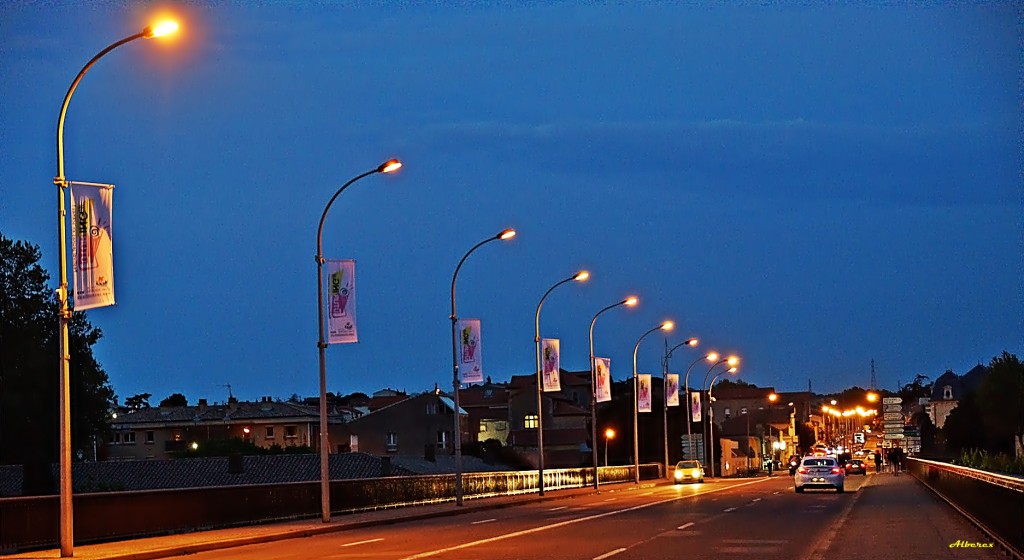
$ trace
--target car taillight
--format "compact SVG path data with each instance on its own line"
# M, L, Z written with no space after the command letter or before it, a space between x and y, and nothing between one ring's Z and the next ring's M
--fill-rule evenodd
M840 469L837 467L831 469L831 473L833 474L837 474L841 473L841 469Z
M806 468L802 466L797 469L797 472L801 474L805 474L808 472Z

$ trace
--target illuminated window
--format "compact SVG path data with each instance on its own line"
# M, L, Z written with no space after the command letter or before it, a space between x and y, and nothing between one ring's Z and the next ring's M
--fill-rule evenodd
M952 391L952 387L948 385L947 385L943 387L943 398L946 400L951 400L953 397Z
M529 414L525 416L524 423L524 429L534 429L538 428L539 424L538 416L534 414Z
M479 427L479 432L481 432L482 433L487 431L487 428L485 424L481 423Z
M437 431L437 447L440 449L447 449L449 436L447 431Z
M386 435L385 442L387 451L392 452L397 451L398 444L398 440L397 433L393 432L388 432Z
M724 410L724 414L727 420L728 419L731 417L731 408L729 407L725 407Z

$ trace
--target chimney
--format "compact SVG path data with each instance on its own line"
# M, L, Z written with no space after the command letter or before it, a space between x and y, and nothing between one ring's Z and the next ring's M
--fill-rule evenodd
M238 402L237 398L234 397L230 395L228 401L229 409L233 411L233 410L237 409Z
M199 398L197 407L199 413L203 413L206 411L208 403L207 404L207 399L203 398Z

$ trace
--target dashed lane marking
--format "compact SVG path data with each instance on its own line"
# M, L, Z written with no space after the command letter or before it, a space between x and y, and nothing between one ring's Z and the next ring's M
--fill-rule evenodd
M343 544L342 547L348 547L371 543L378 542L383 540L383 538L375 538L377 539L372 539Z
M614 550L605 554L596 557L592 560L603 560L610 557L620 553L626 551L626 548L621 548Z

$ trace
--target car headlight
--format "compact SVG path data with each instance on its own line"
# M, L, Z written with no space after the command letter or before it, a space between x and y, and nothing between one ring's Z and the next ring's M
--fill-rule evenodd
M676 480L684 478L683 477L683 472L678 470L674 472L674 476Z
M691 473L691 476L694 478L700 478L700 470L698 469L693 469Z

